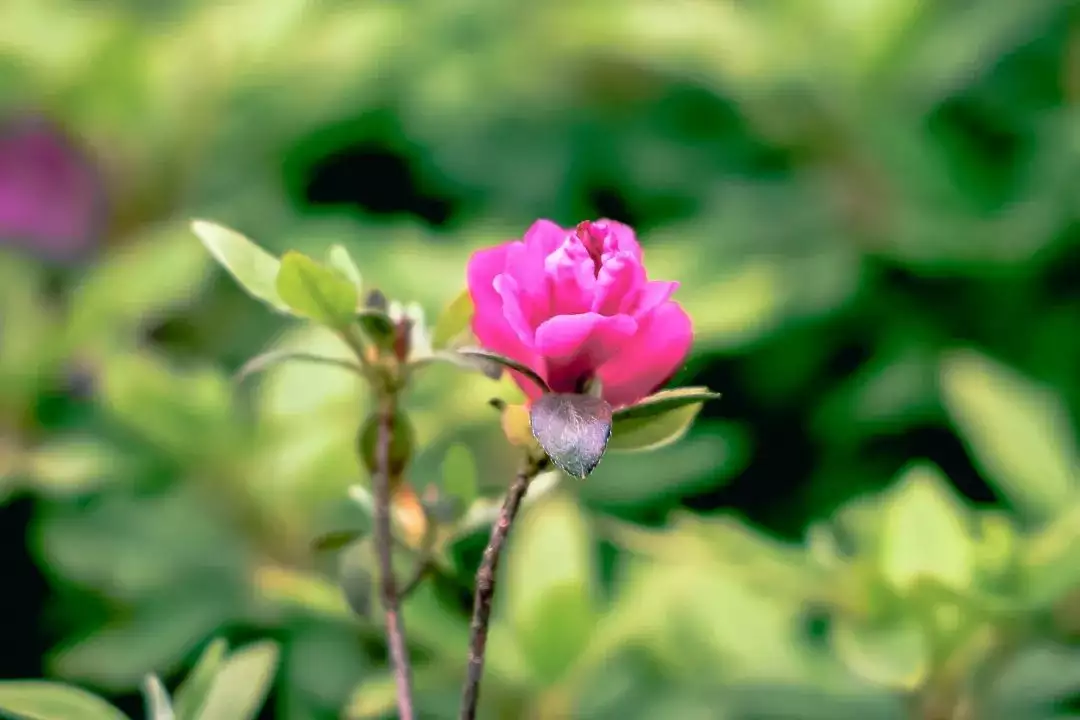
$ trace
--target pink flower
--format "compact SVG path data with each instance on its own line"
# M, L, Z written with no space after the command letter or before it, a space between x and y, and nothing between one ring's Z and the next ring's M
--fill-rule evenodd
M647 280L641 248L631 227L611 220L586 221L569 231L548 220L538 220L526 232L523 239L474 253L468 264L467 283L475 307L472 328L483 347L509 357L535 370L555 392L580 392L593 377L601 381L602 397L615 407L633 404L663 385L683 363L693 340L690 317L671 297L679 283ZM511 375L531 400L540 396L541 390L518 372Z

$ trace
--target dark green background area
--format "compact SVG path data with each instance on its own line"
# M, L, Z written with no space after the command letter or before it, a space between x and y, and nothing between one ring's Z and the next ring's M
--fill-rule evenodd
M986 517L1008 518L1010 543L1002 562L1028 568L1028 544L1047 528L1068 526L1078 477L1071 420L1080 408L1080 250L1076 211L1080 177L1080 20L1075 2L1043 0L869 0L529 2L525 0L109 3L17 2L0 13L0 118L40 112L101 170L110 214L93 257L47 262L32 238L6 238L0 259L0 462L4 611L0 677L59 677L101 691L138 718L137 680L154 670L172 687L210 637L279 639L286 657L264 717L335 719L353 691L386 670L379 636L312 600L259 596L258 569L284 566L318 587L334 598L332 559L310 557L309 539L349 518L348 485L366 481L349 450L367 398L333 371L289 366L236 391L227 377L271 343L333 349L334 340L267 311L214 266L188 228L190 218L207 218L239 230L276 254L292 248L320 257L333 242L349 248L368 286L423 307L430 321L460 291L470 251L518 236L538 217L567 225L606 215L636 227L652 277L674 280L697 329L694 352L674 382L721 391L681 442L651 455L610 455L584 484L563 480L550 496L562 535L512 552L539 564L506 602L500 633L515 637L522 672L489 691L492 718L892 717L895 688L852 679L851 657L830 648L834 609L817 603L808 533L859 499L884 514L913 461L936 465L978 539ZM437 477L443 453L456 441L472 449L485 495L495 498L513 466L486 400L502 390L485 380L438 370L410 398L422 450L409 477L420 486ZM417 600L419 687L433 717L452 716L469 592L451 584ZM466 587L485 540L477 528L455 548ZM868 539L856 530L857 562L872 568L896 539ZM1076 692L1077 659L1054 664L1057 700ZM917 613L925 598L901 595L874 620ZM967 598L998 597L981 568L963 587ZM778 704L791 688L795 711L755 709L757 687ZM587 643L608 660L583 662L577 634ZM1069 717L1017 709L1010 719ZM587 690L560 675L569 666Z

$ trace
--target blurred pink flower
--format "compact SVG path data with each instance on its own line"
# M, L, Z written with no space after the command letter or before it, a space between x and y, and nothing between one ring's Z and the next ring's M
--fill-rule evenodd
M603 398L616 407L635 403L664 384L684 362L692 342L692 324L686 312L670 298L679 283L647 280L641 248L631 227L611 220L586 221L569 231L548 220L538 220L526 232L523 239L476 252L468 262L467 283L475 308L473 331L483 347L509 357L535 370L555 392L580 392L592 378L600 379ZM518 373L512 373L517 383L532 400L540 396L540 389Z
M72 260L80 257L97 244L104 207L103 186L94 167L59 131L40 118L27 116L0 123L0 244L16 245L43 259Z

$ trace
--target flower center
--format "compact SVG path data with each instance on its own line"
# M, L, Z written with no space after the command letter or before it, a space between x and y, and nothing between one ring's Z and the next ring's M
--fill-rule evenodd
M597 227L590 221L584 221L575 226L575 236L586 250L594 264L594 275L598 276L602 265L602 257L604 246L604 242L608 235L606 228Z

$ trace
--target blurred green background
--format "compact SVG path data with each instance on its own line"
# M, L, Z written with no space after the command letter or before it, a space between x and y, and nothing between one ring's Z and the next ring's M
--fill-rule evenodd
M352 617L336 585L339 558L311 552L311 539L353 521L347 486L365 482L351 444L365 411L364 389L335 369L282 365L238 389L229 378L248 358L274 345L341 353L334 337L266 313L214 265L187 226L197 216L234 227L274 252L348 246L369 285L434 314L462 288L470 251L517 236L535 219L617 218L638 228L652 277L682 281L677 297L696 321L696 349L676 382L720 390L686 439L653 454L611 455L585 483L549 481L536 492L511 540L492 639L484 712L488 718L611 718L1031 720L1074 717L1068 701L1080 692L1080 476L1074 417L1080 406L1080 112L1080 6L1064 0L549 0L170 0L0 0L0 524L4 609L0 677L56 677L102 693L139 718L138 682L152 670L173 687L211 638L276 640L283 654L263 716L299 720L393 716L378 618ZM513 461L486 400L506 390L488 379L433 369L408 398L422 449L409 475L418 487L437 481L453 443L469 446L488 499L509 481ZM486 538L482 503L475 522L454 528L455 577L420 587L405 606L424 718L454 717L464 663L471 578Z

